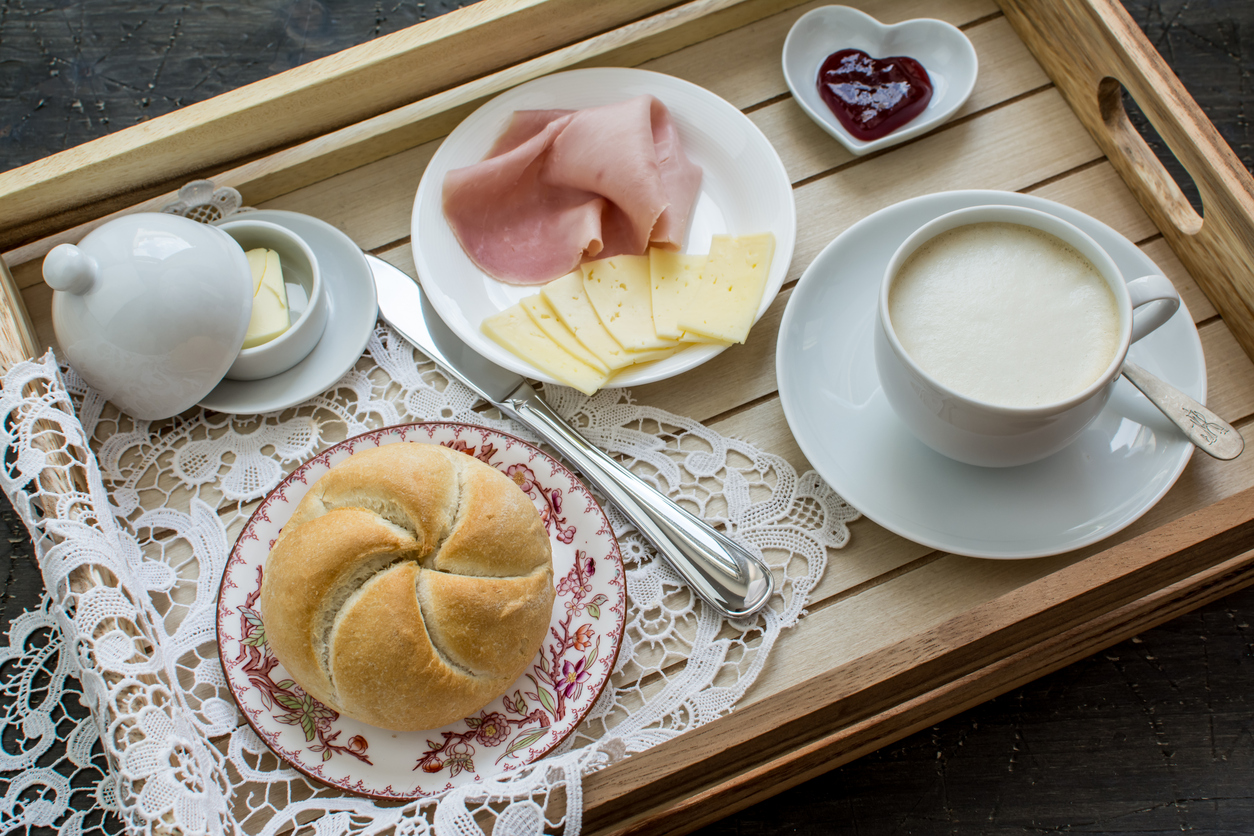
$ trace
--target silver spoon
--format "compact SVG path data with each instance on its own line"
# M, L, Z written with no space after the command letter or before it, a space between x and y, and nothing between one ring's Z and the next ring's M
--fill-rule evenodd
M1204 406L1144 369L1126 361L1121 373L1173 422L1178 426L1188 439L1204 452L1220 460L1230 460L1236 458L1244 449L1244 439L1236 429Z

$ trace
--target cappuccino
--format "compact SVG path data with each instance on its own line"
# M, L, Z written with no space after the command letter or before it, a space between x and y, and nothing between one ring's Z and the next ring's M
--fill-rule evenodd
M926 373L952 391L983 402L1012 407L1032 407L1061 402L1079 393L1103 375L1120 347L1120 316L1115 296L1097 268L1069 244L1048 233L1027 226L1000 222L981 222L951 229L925 242L901 265L889 290L889 319L906 353Z

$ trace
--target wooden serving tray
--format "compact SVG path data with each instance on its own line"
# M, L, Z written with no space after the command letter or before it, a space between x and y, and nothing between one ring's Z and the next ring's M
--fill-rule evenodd
M779 320L794 282L823 246L854 221L899 200L944 189L975 188L1023 191L1069 204L1108 223L1140 246L1173 279L1197 324L1208 361L1211 406L1248 433L1254 413L1254 186L1249 175L1120 7L1111 0L871 0L853 3L886 23L927 15L960 25L977 47L981 75L971 98L953 121L931 134L870 157L854 158L807 119L788 94L779 65L783 38L794 20L815 5L776 0L639 0L489 0L0 176L0 244L7 267L0 321L0 355L5 364L39 354L51 342L50 293L40 279L40 259L57 242L77 239L111 212L159 208L187 180L203 175L240 190L248 205L299 210L329 220L366 248L413 272L408 237L413 190L441 138L488 96L545 73L576 66L639 66L693 80L742 108L776 146L793 181L800 228L789 280L749 340L689 374L632 391L639 402L688 415L808 468L784 421L776 389L774 355ZM1221 465L1198 454L1163 501L1121 535L1072 554L1028 561L984 561L933 552L864 520L851 524L852 543L833 554L805 619L784 637L738 711L585 779L585 833L685 832L1254 581L1254 455ZM1205 208L1205 222L1189 206L1122 112L1122 83L1197 182ZM107 577L79 575L76 585L110 583Z

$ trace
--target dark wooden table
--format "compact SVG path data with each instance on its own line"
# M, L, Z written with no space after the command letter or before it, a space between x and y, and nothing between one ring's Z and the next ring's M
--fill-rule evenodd
M704 836L740 834L1035 833L1139 834L1165 832L1254 833L1254 590L1246 590L1027 685L699 831ZM55 0L45 3L0 3L0 169L5 170L417 22L463 4L454 0L401 4L322 0L263 0L251 3L190 2L155 6L128 0ZM1254 3L1249 0L1125 0L1126 6L1248 167L1254 168ZM6 501L0 499L0 627L39 601L42 587L29 541ZM1167 162L1196 204L1196 190L1166 152Z

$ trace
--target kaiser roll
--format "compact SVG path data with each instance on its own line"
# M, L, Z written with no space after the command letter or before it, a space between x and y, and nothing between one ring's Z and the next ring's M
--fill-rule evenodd
M470 456L438 445L401 442L357 453L322 476L302 499L271 550L265 566L260 602L267 642L290 675L306 692L342 714L385 729L406 731L436 728L473 714L503 692L529 667L548 629L554 598L550 541L534 505L510 478Z

